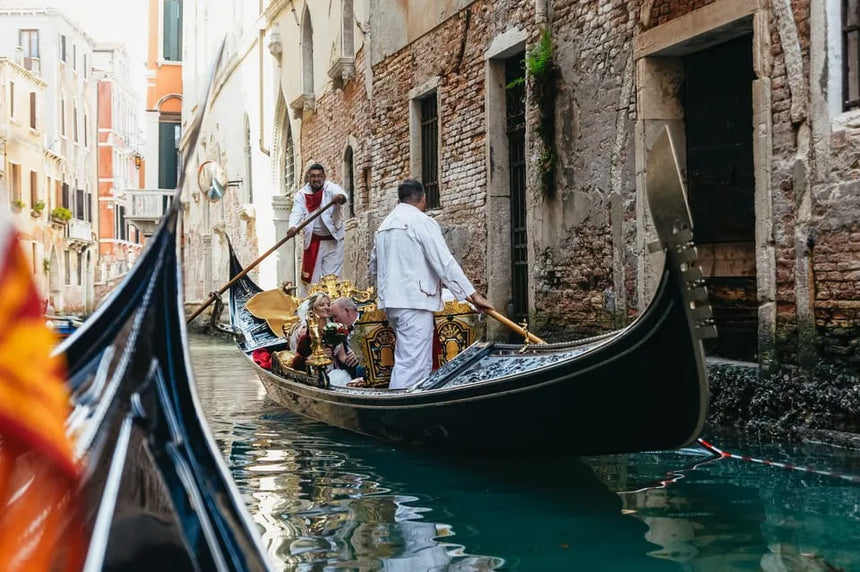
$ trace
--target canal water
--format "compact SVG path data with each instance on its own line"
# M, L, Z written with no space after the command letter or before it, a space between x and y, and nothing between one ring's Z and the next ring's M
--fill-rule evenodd
M276 570L506 570L717 571L860 570L860 485L843 479L783 469L727 458L715 459L698 446L684 450L545 461L520 458L514 450L506 461L449 457L399 449L293 415L267 398L253 371L232 343L212 338L193 337L191 351L199 393L209 424L257 525ZM707 430L704 437L727 451L854 475L860 474L860 455L827 446L755 443Z

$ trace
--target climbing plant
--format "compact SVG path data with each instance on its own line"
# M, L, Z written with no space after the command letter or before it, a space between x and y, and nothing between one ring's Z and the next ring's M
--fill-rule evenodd
M525 61L526 69L531 84L533 100L539 111L537 131L542 148L537 163L541 187L546 196L551 197L555 196L555 177L557 157L555 143L555 101L557 69L553 60L554 50L550 29L545 29L538 43L532 47L526 55Z

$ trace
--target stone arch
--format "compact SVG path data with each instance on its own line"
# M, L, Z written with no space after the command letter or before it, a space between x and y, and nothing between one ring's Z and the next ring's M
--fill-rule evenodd
M167 113L181 113L182 94L174 93L169 93L160 98L156 104L155 109L160 112Z
M299 178L296 166L296 154L295 141L287 105L282 93L279 93L275 111L275 123L273 139L274 159L272 163L274 188L280 191L275 193L291 197L299 185Z
M301 42L302 60L302 92L305 96L314 94L314 57L313 34L313 29L309 7L306 3L302 20Z
M283 92L279 90L275 111L275 118L272 153L272 177L274 193L272 197L273 219L276 236L283 236L289 227L289 217L292 204L292 196L298 187L298 178L296 174L296 164L295 141L290 121L290 116ZM295 241L290 241L276 253L276 277L278 282L286 281L297 282L296 270L298 250L295 246ZM292 188L288 188L287 173L290 168L293 175Z
M356 210L356 199L358 196L357 187L356 170L355 166L356 162L357 140L350 134L347 138L342 157L343 161L342 182L343 188L348 192L348 197L349 213L350 217L355 216Z

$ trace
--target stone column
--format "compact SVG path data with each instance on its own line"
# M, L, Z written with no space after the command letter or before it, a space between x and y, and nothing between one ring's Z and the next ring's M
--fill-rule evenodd
M159 144L159 113L156 111L150 111L146 113L146 142L145 183L144 187L152 189L158 188Z
M297 237L285 243L275 254L277 262L276 271L276 277L278 284L288 280L297 285L295 256L296 242L301 237ZM273 218L276 240L280 240L286 233L289 227L289 218L292 205L292 198L284 195L276 195L272 197Z

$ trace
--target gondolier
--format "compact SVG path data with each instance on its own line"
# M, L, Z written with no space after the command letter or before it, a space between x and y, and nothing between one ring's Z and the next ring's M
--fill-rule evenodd
M422 182L408 178L398 186L399 203L383 222L376 233L370 264L370 274L378 289L379 307L385 310L394 327L396 337L394 365L389 388L401 389L421 380L431 372L434 328L434 312L442 309L442 288L446 286L458 300L468 300L480 310L492 310L492 306L482 295L478 294L449 250L438 223L423 212L426 207L426 196Z
M326 179L325 171L322 165L314 162L307 171L307 184L296 193L289 221L290 227L287 232L287 236L294 236L297 232L297 226L307 217L321 206L333 200L337 200L339 204L325 212L303 230L303 241L304 247L301 270L301 282L305 285L317 282L323 275L332 274L340 277L343 265L345 227L342 214L342 206L347 200L347 194L340 186Z

